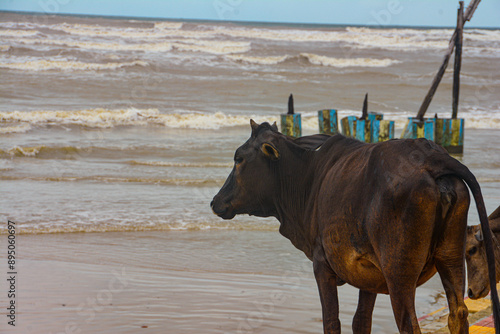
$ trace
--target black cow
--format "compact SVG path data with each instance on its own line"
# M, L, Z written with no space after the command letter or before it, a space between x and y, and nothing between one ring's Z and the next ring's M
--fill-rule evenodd
M257 124L251 120L252 133L250 139L235 151L233 170L211 204L214 213L225 219L231 219L237 214L248 214L263 217L274 216L280 221L280 233L286 237L312 261L322 303L324 333L340 333L339 310L337 286L345 282L360 289L358 308L353 321L353 333L367 333L371 332L371 317L377 293L389 294L398 328L402 333L420 333L414 303L416 288L438 272L446 292L450 313L448 322L451 333L468 333L468 310L463 301L465 284L464 252L468 210L470 201L468 185L476 202L487 248L490 282L495 287L495 274L491 234L480 188L475 178L465 166L451 157L439 146L424 139L412 140L395 140L374 144L367 144L339 135L330 137L314 136L294 140L279 133L276 124ZM499 319L499 305L497 291L492 289L494 319Z

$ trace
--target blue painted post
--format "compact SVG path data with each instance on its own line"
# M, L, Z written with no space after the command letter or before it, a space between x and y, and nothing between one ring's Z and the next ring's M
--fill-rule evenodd
M374 143L386 141L394 138L394 134L395 122L387 120L376 120L372 122L371 135L371 142Z
M348 116L341 119L341 127L343 136L355 138L356 136L356 128L354 125L357 118L356 116Z
M338 133L339 132L338 127L337 110L333 109L326 109L324 110L319 110L318 113L319 132L323 134L333 135Z
M435 127L436 119L433 118L429 119L425 119L421 121L417 118L409 117L404 130L400 138L412 139L423 138L434 141L435 135Z

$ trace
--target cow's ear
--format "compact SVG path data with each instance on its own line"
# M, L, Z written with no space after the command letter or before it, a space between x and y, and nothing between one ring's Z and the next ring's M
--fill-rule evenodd
M279 132L276 121L271 125L271 127L274 131Z
M265 156L274 161L276 161L280 159L280 154L278 150L272 145L268 143L264 143L263 145L262 143L261 149Z

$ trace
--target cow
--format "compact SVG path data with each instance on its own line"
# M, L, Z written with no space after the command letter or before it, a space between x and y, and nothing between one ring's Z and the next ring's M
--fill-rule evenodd
M488 270L483 237L480 231L480 225L476 225L474 226L468 226L466 244L466 255L468 286L468 296L472 299L477 299L485 297L489 293L490 289L488 278ZM496 264L496 282L500 282L500 245L499 241L500 237L500 206L488 217L490 226L493 233L494 249Z
M372 314L377 294L389 294L397 327L401 333L421 333L415 311L415 289L438 272L445 290L449 307L449 328L452 333L468 333L468 311L463 299L465 287L465 242L468 210L470 202L468 186L476 202L487 252L490 281L494 286L494 264L491 233L479 184L469 169L452 157L441 147L425 139L409 140L394 140L373 144L367 144L341 135L304 137L295 140L280 133L275 124L263 123L259 125L251 120L251 137L235 151L233 169L222 187L211 202L212 212L224 219L231 219L240 213L261 217L275 217L280 223L279 232L312 261L322 307L324 333L340 333L338 286L347 283L359 289L359 301L352 325L353 333L370 333ZM500 319L497 289L492 289L493 314L496 320Z

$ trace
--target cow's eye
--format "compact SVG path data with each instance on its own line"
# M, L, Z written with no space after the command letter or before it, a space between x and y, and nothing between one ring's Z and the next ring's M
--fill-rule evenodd
M243 158L239 157L235 157L234 160L236 165L237 165L243 162Z
M471 248L468 253L470 256L474 255L477 251L477 246L476 248L475 246Z

